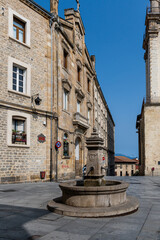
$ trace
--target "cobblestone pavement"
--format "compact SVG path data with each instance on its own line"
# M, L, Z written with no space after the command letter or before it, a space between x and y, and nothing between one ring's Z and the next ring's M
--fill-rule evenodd
M48 183L37 183L15 184L0 185L0 240L33 240L37 239L44 240L136 240L160 240L160 177L114 177L115 180L120 179L129 182L130 186L128 190L128 195L132 195L138 198L140 203L140 207L138 211L130 215L120 217L92 219L82 219L57 215L48 211L46 207L48 201L61 195L61 192L56 182Z

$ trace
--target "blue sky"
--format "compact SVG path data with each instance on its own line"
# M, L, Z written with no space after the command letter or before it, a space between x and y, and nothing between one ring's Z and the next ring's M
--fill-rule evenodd
M145 63L143 58L144 54L144 50L142 48L143 36L145 29L145 20L146 8L149 4L149 0L97 0L80 0L80 10L86 32L86 42L90 55L96 55L96 69L98 78L105 97L116 125L115 132L115 152L127 155L134 157L138 156L138 138L135 127L136 121L136 117L140 112L143 99L145 96ZM64 9L69 8L76 8L76 0L59 0L59 15L64 18ZM36 0L36 2L49 11L50 5L50 0Z

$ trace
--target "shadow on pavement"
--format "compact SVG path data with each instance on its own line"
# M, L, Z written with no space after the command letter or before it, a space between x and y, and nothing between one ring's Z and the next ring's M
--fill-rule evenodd
M5 240L34 240L39 238L46 234L48 230L44 223L42 218L42 222L36 219L40 219L51 212L47 211L49 210L24 207L15 206L7 205L2 205L1 203L0 208L0 240L4 239Z

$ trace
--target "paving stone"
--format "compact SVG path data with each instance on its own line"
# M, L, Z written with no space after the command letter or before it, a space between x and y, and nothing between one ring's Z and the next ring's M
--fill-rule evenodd
M129 191L130 195L137 196L140 201L140 207L138 211L130 215L111 218L87 219L62 216L49 212L46 208L46 203L52 199L60 196L60 191L57 183L36 183L0 185L0 190L16 189L16 192L9 193L5 192L0 192L0 196L3 195L0 199L0 240L29 240L28 237L37 236L39 235L41 240L50 240L54 239L59 240L77 240L104 240L133 240L137 238L137 240L160 240L159 224L160 220L160 204L159 206L160 193L159 188L154 186L155 183L160 185L160 178L138 177L127 178L127 182L139 182L142 184L130 184ZM119 179L126 181L125 177ZM112 179L117 179L119 178L113 177Z
M67 233L56 231L55 231L51 233L46 235L45 236L40 238L39 240L61 240L59 239L64 240L86 240L90 239L90 236L86 235L81 235L80 233L78 234L68 233L67 231Z

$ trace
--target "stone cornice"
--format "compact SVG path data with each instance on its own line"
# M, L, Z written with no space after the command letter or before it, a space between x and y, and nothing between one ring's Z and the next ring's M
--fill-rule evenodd
M1 108L14 109L14 110L26 112L32 114L36 114L44 116L51 118L55 118L56 114L55 116L55 111L54 113L47 111L43 110L30 107L26 106L22 106L22 105L9 102L1 100L0 101L0 106Z
M47 19L50 19L52 16L52 14L43 8L38 4L34 1L32 0L19 0L22 2L38 13Z

